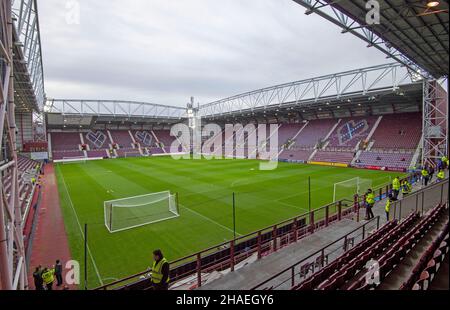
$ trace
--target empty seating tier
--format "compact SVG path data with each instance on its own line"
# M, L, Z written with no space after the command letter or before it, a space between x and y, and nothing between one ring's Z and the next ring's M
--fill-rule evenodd
M395 168L408 169L410 165L413 158L413 153L388 153L372 152L368 152L364 151L359 158L359 161L354 166L371 166L382 167Z
M332 134L329 139L329 147L355 148L360 141L366 139L369 135L372 129L376 122L377 117L370 116L368 117L363 117L342 119L341 123L337 127Z
M417 147L420 141L422 133L421 113L406 113L404 114L388 115L384 116L373 136L371 140L374 142L373 149L388 149L397 151L400 150L415 150Z
M323 150L319 150L315 155L313 159L313 161L322 162L328 162L337 163L350 164L352 161L354 156L354 152L346 152Z

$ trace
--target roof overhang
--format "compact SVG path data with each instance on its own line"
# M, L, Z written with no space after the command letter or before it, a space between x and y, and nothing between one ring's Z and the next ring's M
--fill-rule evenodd
M343 33L351 33L368 43L368 47L374 47L380 50L389 57L401 63L409 68L414 72L419 72L427 78L437 79L448 76L449 68L449 34L448 1L440 1L438 8L427 8L425 0L383 0L371 1L379 5L380 21L373 23L367 17L371 7L366 8L368 1L364 0L292 0L307 8L306 14L316 13L342 28Z
M16 113L29 112L33 111L37 112L42 111L44 104L45 97L44 86L44 76L40 34L37 0L21 0L14 2L13 9L13 17L14 25L13 29L14 51L14 73L15 93Z

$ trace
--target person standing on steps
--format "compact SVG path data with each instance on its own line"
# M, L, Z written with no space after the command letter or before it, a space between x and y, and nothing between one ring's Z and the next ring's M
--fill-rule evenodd
M368 191L366 195L366 220L369 220L375 217L372 210L375 203L375 196L372 190L373 189L368 189Z
M160 249L153 251L153 256L154 262L152 268L152 284L153 290L168 290L170 278L169 277L170 270L169 268L169 264Z

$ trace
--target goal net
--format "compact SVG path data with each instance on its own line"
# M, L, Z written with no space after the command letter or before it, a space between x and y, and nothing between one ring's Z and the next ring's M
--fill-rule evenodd
M142 156L140 152L138 151L140 150L135 150L137 151L130 151L124 152L124 157L127 158L131 158L140 157Z
M59 161L62 162L64 164L69 164L84 163L86 162L86 158L83 156L80 156L76 157L63 157L63 159Z
M109 201L104 201L104 208L105 224L109 232L113 233L130 229L146 225L171 219L179 216L177 197L168 191L156 193Z
M372 180L368 179L365 179L358 177L344 181L340 182L334 184L334 189L333 200L334 202L339 201L345 199L353 200L354 195L356 194L360 195L365 193L368 189L372 187Z

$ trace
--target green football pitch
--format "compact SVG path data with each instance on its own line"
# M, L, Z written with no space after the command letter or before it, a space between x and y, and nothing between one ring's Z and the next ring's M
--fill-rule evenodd
M174 260L223 242L233 238L232 193L236 192L236 236L247 234L304 213L308 211L308 177L311 177L311 206L315 208L328 204L333 200L333 189L335 183L358 177L372 180L372 186L387 184L396 173L287 163L279 163L278 168L271 171L259 171L259 160L175 160L169 157L153 157L90 161L85 163L57 164L56 169L61 206L73 259L78 260L83 271L84 251L83 233L84 225L88 223L88 286L92 288L145 270L152 262L152 250L161 248L169 260ZM112 234L106 228L104 222L104 201L152 193L166 191L178 194L180 217Z

